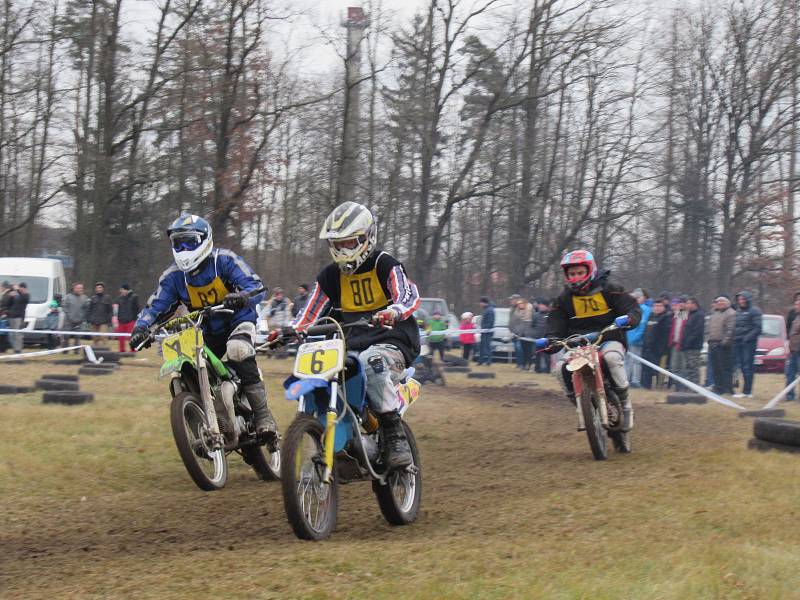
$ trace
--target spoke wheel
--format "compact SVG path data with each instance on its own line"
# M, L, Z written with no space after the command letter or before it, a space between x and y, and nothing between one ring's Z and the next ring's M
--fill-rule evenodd
M263 445L250 445L242 448L242 454L245 461L250 464L259 478L264 481L276 481L280 479L281 465L281 451L271 452Z
M334 468L330 483L323 482L325 468L323 439L324 427L315 419L306 415L299 415L288 429L282 451L281 477L284 505L289 523L297 536L302 539L319 540L329 537L336 525L338 505L338 487Z
M203 411L201 400L191 392L181 392L174 397L171 406L171 423L173 435L179 454L189 475L199 488L206 491L213 491L224 487L227 479L227 462L224 449L212 450L205 412Z
M413 458L412 465L404 469L391 472L388 476L385 485L373 479L372 486L382 513L385 519L391 524L397 526L404 525L414 522L418 517L421 502L422 486L421 466L418 449L414 435L407 423L403 422L404 427Z
M583 416L587 436L592 454L595 460L606 460L608 455L607 440L606 432L602 425L599 411L596 405L599 400L594 390L594 375L591 373L583 375L583 382L582 391L579 399Z

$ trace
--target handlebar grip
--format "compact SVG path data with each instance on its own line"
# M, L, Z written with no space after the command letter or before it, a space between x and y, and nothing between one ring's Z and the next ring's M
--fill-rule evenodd
M253 290L247 293L248 296L252 298L262 293L263 292L267 292L267 288L262 286L262 287L255 290Z
M306 335L311 336L329 335L330 334L336 333L339 331L339 327L334 324L324 324L310 327L305 331Z
M625 315L615 318L614 322L615 326L619 328L623 328L628 326L630 322L630 319L628 315Z
M542 349L546 348L549 344L549 339L545 337L541 338L539 338L534 341L536 348L541 350Z

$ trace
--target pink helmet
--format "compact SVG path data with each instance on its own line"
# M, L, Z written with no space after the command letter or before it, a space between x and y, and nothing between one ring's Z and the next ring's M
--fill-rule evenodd
M564 274L567 285L572 291L582 293L588 291L597 273L597 267L592 253L586 250L575 250L565 254L560 263ZM587 266L588 272L586 276L569 278L567 275L568 268L574 266Z

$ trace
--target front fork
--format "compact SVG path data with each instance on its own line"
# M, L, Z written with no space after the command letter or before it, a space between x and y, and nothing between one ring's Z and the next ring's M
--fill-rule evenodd
M598 403L597 408L599 412L601 423L604 428L608 428L608 416L607 401L604 384L601 363L602 357L595 347L592 351L591 363L573 373L572 379L573 387L576 398L576 409L579 425L579 429L585 429L585 423L581 406L581 397L584 385L584 381L593 383Z
M326 415L326 423L324 443L325 459L325 469L323 478L323 482L330 483L334 466L334 453L337 415L338 381L331 381L329 406Z
M203 407L207 417L207 426L211 441L211 450L218 450L224 448L224 440L219 430L216 412L214 405L208 374L207 365L204 354L203 347L198 345L196 348L196 359L198 370L198 376L200 392Z

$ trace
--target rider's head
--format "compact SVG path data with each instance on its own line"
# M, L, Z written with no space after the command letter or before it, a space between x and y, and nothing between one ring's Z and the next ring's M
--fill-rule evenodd
M328 242L330 252L333 259L344 273L353 273L365 262L375 249L377 242L377 224L371 212L364 205L347 201L335 208L327 217L321 230L319 237Z
M179 269L185 272L194 271L210 255L213 249L212 231L209 223L204 219L195 215L183 214L168 227L167 234L170 241L175 262Z
M593 256L591 252L584 250L577 250L566 253L561 262L561 267L564 273L566 284L573 292L582 293L588 292L597 274L597 267Z

